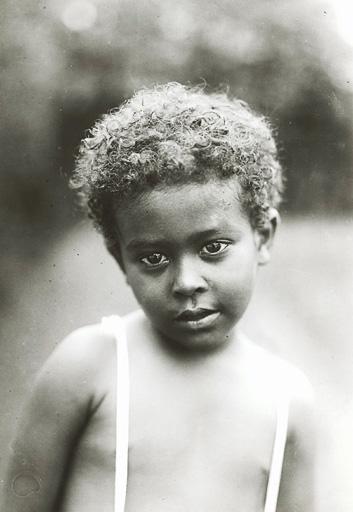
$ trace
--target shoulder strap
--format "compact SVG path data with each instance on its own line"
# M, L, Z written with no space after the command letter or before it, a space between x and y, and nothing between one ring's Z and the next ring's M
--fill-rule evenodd
M272 459L270 469L265 503L264 512L274 512L276 511L280 485L283 463L285 449L287 437L289 408L289 396L286 394L280 397L277 408L277 419L275 436L272 455Z
M127 485L128 469L128 452L129 430L129 367L126 330L124 320L118 316L111 316L102 319L102 325L105 331L113 335L116 340L116 394L117 398L116 403L116 447L115 470L115 487L114 512L124 512Z

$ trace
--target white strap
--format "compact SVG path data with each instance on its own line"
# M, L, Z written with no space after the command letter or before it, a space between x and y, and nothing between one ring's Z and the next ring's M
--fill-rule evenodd
M280 485L283 463L285 449L287 437L289 408L289 401L288 396L282 396L278 404L277 411L277 419L276 430L273 448L271 465L268 482L264 512L274 512L276 511Z
M116 447L115 470L115 484L114 507L114 512L124 512L127 486L128 470L128 453L129 431L129 366L126 333L125 325L123 319L117 316L103 318L102 323L104 328L114 335L116 342L116 392L117 396L116 405Z

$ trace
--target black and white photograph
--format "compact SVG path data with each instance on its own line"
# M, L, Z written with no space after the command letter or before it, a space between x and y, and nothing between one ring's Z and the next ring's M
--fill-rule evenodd
M353 7L348 0L222 0L207 2L200 0L3 0L0 19L1 91L0 151L0 512L351 512L353 508L353 40Z

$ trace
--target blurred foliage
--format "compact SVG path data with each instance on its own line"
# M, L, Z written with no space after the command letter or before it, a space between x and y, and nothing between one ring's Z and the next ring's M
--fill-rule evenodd
M89 0L56 2L52 0L3 0L0 23L1 39L1 140L0 212L3 220L1 228L13 226L7 243L14 240L17 249L19 240L26 251L36 250L32 237L56 234L55 228L73 222L72 198L66 187L66 177L73 165L73 155L84 132L100 114L124 100L138 87L171 80L194 83L207 82L211 88L225 88L271 118L277 129L281 155L288 177L286 209L293 212L321 211L331 213L346 211L352 208L353 177L352 168L352 90L345 74L345 67L352 56L335 31L328 7L323 2L299 0L224 0L206 3L202 0L137 0L133 1ZM79 31L68 28L67 18L74 3L77 20L91 9L94 15L91 28Z

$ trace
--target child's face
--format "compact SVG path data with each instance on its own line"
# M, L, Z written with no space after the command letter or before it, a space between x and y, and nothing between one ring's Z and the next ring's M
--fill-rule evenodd
M121 253L127 280L143 310L154 326L165 338L191 348L209 348L218 346L225 342L234 326L244 313L252 294L258 264L267 261L267 243L251 226L247 217L242 211L237 195L239 190L236 182L209 182L205 184L194 184L170 186L147 192L119 210L118 219Z

